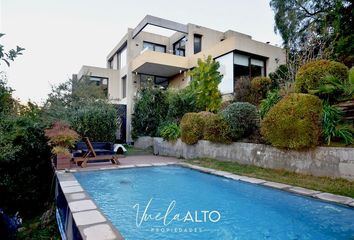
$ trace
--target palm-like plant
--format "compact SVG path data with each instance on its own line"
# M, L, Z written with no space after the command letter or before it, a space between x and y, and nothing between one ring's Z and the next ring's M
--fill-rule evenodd
M266 98L262 100L261 101L259 109L259 113L262 119L265 117L265 116L273 106L281 100L281 96L279 92L279 90L274 90L269 92L268 91Z
M330 145L332 138L336 137L342 139L346 144L350 144L352 143L354 138L352 130L346 125L341 125L340 123L343 113L343 111L338 108L334 106L331 106L327 101L323 104L322 117L322 134L328 145Z
M323 99L325 99L328 101L341 100L345 100L351 97L354 91L354 85L349 82L350 81L343 82L342 80L335 76L331 75L327 75L321 79L322 84L320 84L318 88L309 91L309 93L314 94L318 96Z

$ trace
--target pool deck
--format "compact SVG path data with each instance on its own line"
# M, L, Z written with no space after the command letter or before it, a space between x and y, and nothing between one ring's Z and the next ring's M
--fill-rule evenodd
M108 162L102 163L89 163L87 168L83 168L75 166L67 170L56 171L58 182L61 187L66 198L74 220L81 234L83 239L97 239L101 240L124 239L117 229L110 223L85 190L81 186L72 173L80 171L98 171L129 168L158 166L177 165L193 169L202 172L252 184L260 185L294 193L297 194L351 207L354 207L354 198L327 193L299 187L268 181L261 179L237 175L231 173L184 163L183 160L172 157L157 156L151 155L141 155L137 156L128 156L120 158L120 165L114 165Z
M89 170L99 170L102 168L106 169L115 168L133 167L139 165L145 165L149 166L152 165L156 165L170 163L177 163L182 162L182 159L178 159L173 157L158 156L152 155L137 155L133 156L120 156L119 159L120 165L114 165L110 162L88 163L86 168L82 168L71 162L71 166L70 170L78 170L82 171Z

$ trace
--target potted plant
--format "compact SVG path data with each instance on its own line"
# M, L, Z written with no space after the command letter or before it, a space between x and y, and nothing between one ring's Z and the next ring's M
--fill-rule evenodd
M70 168L70 164L71 158L70 148L74 146L75 142L79 139L79 135L75 131L71 129L67 123L60 121L53 123L51 128L45 130L45 136L49 139L48 143L52 148L52 152L56 158L56 168L59 170L67 168Z

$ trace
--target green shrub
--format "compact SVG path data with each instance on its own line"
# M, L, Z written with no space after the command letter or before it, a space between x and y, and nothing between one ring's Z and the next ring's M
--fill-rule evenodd
M349 71L349 80L353 87L354 85L354 67L352 67Z
M230 127L230 134L233 140L236 140L247 136L253 132L257 125L259 118L256 107L250 103L242 102L237 102L232 104L231 104L222 111L222 115Z
M195 94L192 90L190 86L188 86L180 90L174 91L170 90L168 93L168 108L167 119L172 120L170 121L180 122L181 119L185 113L190 112L199 112L201 109L197 105L196 95Z
M204 139L212 142L221 143L226 143L226 144L231 142L230 129L230 127L221 115L217 114L209 116L205 119L204 134Z
M194 144L196 143L203 138L204 122L203 118L197 113L187 113L182 117L180 125L181 133L181 140L186 143L189 144Z
M313 90L309 90L309 93L314 94L321 98L333 103L333 102L346 100L350 99L354 91L352 86L350 82L348 81L343 82L339 78L332 75L328 75L322 78L322 84L317 88Z
M316 146L318 144L321 133L321 120L322 102L318 97L307 94L301 94L293 93L285 97L274 106L267 114L262 122L261 128L261 132L265 139L274 146L280 148L299 149Z
M51 153L43 130L45 126L39 116L19 115L21 116L3 116L0 119L0 196L0 205L6 212L13 213L20 211L22 217L32 217L42 212L48 202L52 200L51 191L51 182L53 178L53 172L50 159Z
M326 60L316 60L318 61L313 61L301 66L296 75L295 88L296 92L301 93L308 93L312 90L318 89L321 85L325 83L323 78L329 75L333 76L339 79L343 83L348 82L348 68L343 64L338 62Z
M235 101L240 102L253 102L253 99L251 87L251 83L250 78L246 76L241 76L235 83Z
M142 89L138 94L134 107L134 112L132 116L132 136L135 140L139 136L158 136L158 128L162 122L166 120L168 109L167 92L161 89L152 87L148 87Z
M179 126L175 123L167 123L160 127L159 130L160 136L164 139L168 141L174 141L178 139L180 137L181 133Z
M274 90L267 93L267 97L261 101L259 108L259 112L262 119L265 117L265 116L273 106L281 100L281 96L280 95L279 90Z
M251 90L253 94L254 98L254 102L257 102L257 104L260 100L265 98L267 93L270 89L272 84L272 80L270 78L266 77L256 77L251 80Z
M351 130L348 126L340 124L343 115L343 111L335 106L331 106L328 102L323 103L322 116L322 135L329 146L330 144L332 139L335 138L341 139L347 144L352 144L354 138L353 134Z
M118 127L117 124L117 111L113 105L103 101L98 101L96 102L92 102L82 106L78 109L76 111L70 118L71 127L76 131L83 137L89 137L91 141L102 141L115 142L115 135Z

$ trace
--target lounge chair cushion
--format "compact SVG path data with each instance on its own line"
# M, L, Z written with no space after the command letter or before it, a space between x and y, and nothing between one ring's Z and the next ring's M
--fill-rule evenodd
M106 155L115 154L113 144L108 142L92 142L92 145L97 155ZM78 142L75 147L74 151L73 152L73 157L80 157L84 155L88 151L85 142Z

